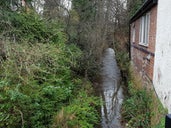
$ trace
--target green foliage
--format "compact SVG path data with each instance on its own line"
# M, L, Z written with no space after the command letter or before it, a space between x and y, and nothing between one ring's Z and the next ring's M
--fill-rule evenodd
M116 52L116 59L121 71L122 78L124 82L128 82L126 81L129 79L130 73L129 75L130 61L129 54L126 48L125 49L125 44L124 47L122 43L121 45L118 41L116 42L114 42L114 49Z
M80 79L73 77L71 69L78 67L77 60L81 56L81 52L75 45L71 45L67 46L64 44L34 44L34 47L27 44L14 44L8 43L8 55L9 57L7 61L1 63L1 73L0 73L3 77L0 82L0 103L1 101L0 110L0 127L15 128L21 127L30 128L43 128L50 127L53 122L53 116L62 109L61 108L66 106L67 111L71 110L70 114L74 112L77 116L77 122L81 125L93 126L94 123L98 121L97 118L97 113L95 109L97 99L91 96L89 96L83 91L77 92L84 86L79 86L83 84ZM87 117L87 111L90 114ZM95 105L91 106L91 103ZM77 112L73 111L77 110Z
M94 108L97 107L99 105L100 105L99 99L95 97L89 96L83 91L84 90L80 91L76 98L77 99L74 99L72 103L68 106L63 108L55 117L54 123L53 127L56 128L74 128L76 127L81 128L93 128L95 123L96 124L97 124L99 119L98 117L98 113L96 109ZM65 125L65 126L63 125L64 123Z
M129 72L130 78L129 76L128 90L128 94L126 98L123 103L122 110L122 114L123 120L126 124L128 128L147 128L145 127L152 128L156 128L160 127L162 128L164 125L163 119L167 112L163 107L159 100L154 93L153 90L148 90L145 88L143 88L142 84L138 79L137 77L133 76L133 74Z
M116 53L116 59L119 64L120 67L123 72L125 72L129 70L130 63L129 60L130 62L129 58L129 54L124 51L119 51L121 52Z
M7 10L8 9L9 11L9 7L10 3L9 5L10 1L8 0L1 0L0 3L0 9L2 10L3 9Z
M17 7L17 8L16 12L17 11L21 10L20 11L22 10L21 2L17 0L1 0L0 3L0 10L7 11L12 11L11 7L13 6ZM29 5L30 5L33 0L25 0L26 4Z
M158 124L155 126L151 128L165 128L165 117L163 117L163 119L162 117L159 123L160 124Z
M13 16L11 16L12 27L13 26L15 28L13 32L11 33L14 34L15 34L15 38L18 40L27 40L29 42L33 42L38 41L38 42L46 40L47 37L48 39L48 35L46 26L43 20L41 20L39 16L33 13L25 14L27 13L20 13L18 14L17 14Z
M77 67L76 59L80 57L81 51L77 47L73 45L67 46L64 44L35 44L33 47L28 44L13 44L9 43L7 47L8 47L8 60L2 63L1 64L1 76L3 73L3 79L1 79L1 95L0 100L3 104L2 103L0 107L1 111L0 127L20 127L23 122L25 127L47 127L52 123L52 119L53 115L69 102L70 97L73 95L73 90L78 86L77 81L71 74L71 67ZM20 116L23 115L23 117Z
M23 42L36 43L34 42L49 43L58 43L58 41L60 41L64 42L67 40L63 31L62 24L58 22L48 22L42 18L37 14L35 12L31 11L29 13L21 12L20 13L7 11L6 12L2 12L2 16L0 17L1 21L0 30L1 37L5 38L9 38L12 41Z
M89 21L94 19L96 12L96 8L95 4L96 5L94 1L84 0L73 0L72 3L74 8L77 12L79 15L80 21L85 21L83 22Z
M152 113L151 120L151 127L154 128L164 128L165 126L165 117L168 112L169 111L165 108L163 106L159 99L153 96L152 98L151 113Z
M145 0L130 0L128 4L129 17L131 18L142 5L144 1Z
M128 99L123 102L122 114L124 121L125 119L127 123L128 121L128 127L131 128L139 128L144 127L142 128L149 127L150 127L151 113L150 108L152 101L151 95L144 89L137 89L137 90L133 87L133 83L129 83L128 90L130 95Z
M47 21L30 9L29 11L19 10L12 12L9 7L9 1L5 1L4 6L0 5L0 39L0 43L5 46L0 51L2 50L8 59L0 61L0 127L7 128L45 128L52 127L55 123L55 119L63 110L66 115L66 119L71 119L67 123L66 121L58 123L58 126L68 125L72 127L93 127L98 121L98 114L95 107L98 106L98 98L93 96L91 92L90 85L85 87L85 80L83 81L80 76L77 76L77 72L80 68L80 63L83 53L75 44L66 44L67 40L68 40L65 31L64 33L65 24L58 21L62 20ZM30 3L30 0L26 1Z
M82 125L93 126L93 124L97 122L96 102L97 98L87 94L87 89L83 89L84 85L81 79L79 79L75 71L80 68L79 60L82 58L82 52L75 44L64 44L67 40L66 34L64 33L62 24L57 22L47 22L36 14L31 12L27 13L20 13L10 12L6 15L4 15L4 24L0 26L0 32L2 37L6 37L10 40L5 40L4 46L7 57L5 61L1 60L0 71L0 119L0 127L9 128L45 128L53 126L54 116L64 108L71 114L75 109L78 110L77 115L77 123ZM77 105L77 101L81 104L83 96L85 96L85 102L80 106ZM91 113L92 120L87 118L86 112ZM13 44L11 41L14 35L17 42ZM91 101L94 105L90 106Z

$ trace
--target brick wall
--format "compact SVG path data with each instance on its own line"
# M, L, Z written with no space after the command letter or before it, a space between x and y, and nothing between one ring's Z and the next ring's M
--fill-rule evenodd
M144 78L148 77L151 80L153 80L153 71L154 63L155 49L156 31L157 13L157 6L155 6L149 11L150 15L150 21L149 38L149 45L147 47L139 44L139 35L140 23L140 19L138 19L133 23L131 24L131 58L135 68L141 75ZM135 42L132 42L133 40L133 29L135 29Z

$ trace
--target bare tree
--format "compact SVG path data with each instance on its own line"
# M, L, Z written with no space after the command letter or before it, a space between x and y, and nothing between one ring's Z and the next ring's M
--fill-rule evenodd
M98 67L100 58L103 51L105 49L111 44L114 42L114 33L124 26L126 17L125 10L126 12L126 1L124 0L90 0L86 0L82 1L78 0L72 0L73 7L72 9L76 11L78 15L79 19L79 21L75 26L77 38L77 42L80 47L85 50L84 60L89 60L87 61L82 61L84 66L85 74L85 75L89 74L89 71L95 70L94 66L95 64L97 68Z

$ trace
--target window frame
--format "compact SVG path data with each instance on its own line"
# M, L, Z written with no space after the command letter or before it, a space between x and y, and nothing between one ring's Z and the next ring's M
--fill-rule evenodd
M132 42L135 43L136 34L135 23L134 23L132 27Z
M149 44L149 39L150 25L150 12L149 12L145 14L140 18L140 23L139 38L139 44L144 46L148 46Z

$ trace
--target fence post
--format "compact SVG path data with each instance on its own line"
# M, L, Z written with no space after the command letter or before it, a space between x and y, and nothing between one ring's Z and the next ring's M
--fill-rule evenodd
M165 123L165 128L171 128L171 114L167 114L166 116Z

